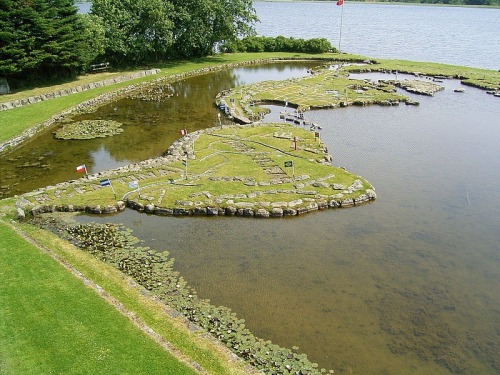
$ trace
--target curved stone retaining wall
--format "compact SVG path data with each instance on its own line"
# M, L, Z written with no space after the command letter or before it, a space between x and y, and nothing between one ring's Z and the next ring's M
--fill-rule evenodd
M376 195L374 191L370 189L367 192L354 199L336 200L319 200L311 198L307 205L296 208L289 208L277 207L268 209L264 208L257 208L252 205L251 207L231 206L225 208L215 207L168 208L157 207L153 204L144 205L133 200L119 201L114 205L109 205L104 207L99 205L93 206L87 205L83 206L71 205L45 205L32 208L29 214L36 216L44 213L63 212L83 212L93 214L109 214L124 210L128 207L142 213L152 214L160 216L234 216L262 218L296 216L324 209L335 208L342 208L351 207L368 203L376 199ZM17 214L18 218L23 218L27 215L23 208L17 205Z
M150 69L152 70L147 70L119 76L101 81L90 83L56 91L26 98L0 103L0 111L12 109L64 96L66 96L100 87L103 87L130 80L159 73L161 69Z

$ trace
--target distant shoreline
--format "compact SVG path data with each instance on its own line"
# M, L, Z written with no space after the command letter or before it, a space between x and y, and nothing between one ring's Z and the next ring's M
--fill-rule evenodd
M367 4L390 5L402 5L425 6L452 7L477 8L483 8L500 9L500 5L479 5L457 4L434 3L410 2L384 1L374 1L354 0L350 0L344 3L363 3ZM266 0L254 0L254 2L309 2L322 3L329 2L333 3L335 1L327 0ZM92 2L90 1L81 1L84 2Z

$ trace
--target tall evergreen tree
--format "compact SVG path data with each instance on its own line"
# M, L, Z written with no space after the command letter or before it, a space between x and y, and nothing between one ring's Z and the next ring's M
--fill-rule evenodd
M74 76L83 68L85 47L84 28L81 17L78 13L73 0L0 0L0 75L16 82L40 81Z

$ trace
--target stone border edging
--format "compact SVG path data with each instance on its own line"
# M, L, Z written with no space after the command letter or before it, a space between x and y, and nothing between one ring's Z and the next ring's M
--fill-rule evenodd
M74 94L85 91L91 90L97 88L111 85L134 79L159 73L161 69L151 69L124 75L121 75L116 77L77 86L48 93L5 102L0 102L0 111L9 110L44 101Z

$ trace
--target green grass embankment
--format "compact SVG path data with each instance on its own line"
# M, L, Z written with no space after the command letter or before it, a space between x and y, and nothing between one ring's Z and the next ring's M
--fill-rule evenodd
M0 374L45 374L49 373L80 374L152 374L159 373L192 374L199 373L184 363L198 362L208 374L244 374L245 370L240 362L231 360L226 351L187 329L184 320L169 317L163 305L144 295L118 271L106 265L48 232L29 225L12 224L3 219L0 223L0 273L2 280L0 287ZM28 241L14 229L13 225L57 256L74 267L93 283L97 284L128 311L136 322L142 322L155 331L175 349L173 355L163 348L93 290L89 288L49 255Z

